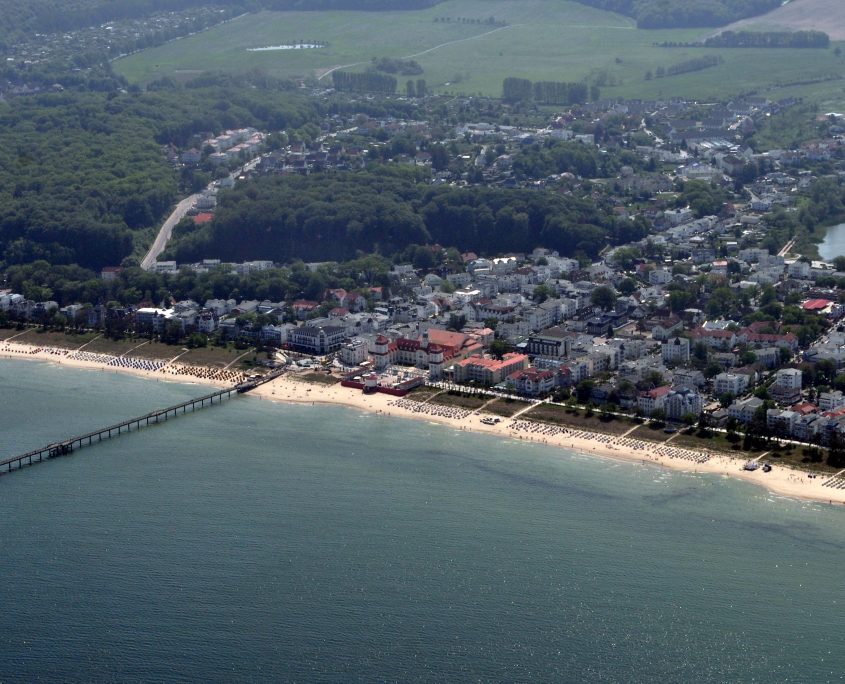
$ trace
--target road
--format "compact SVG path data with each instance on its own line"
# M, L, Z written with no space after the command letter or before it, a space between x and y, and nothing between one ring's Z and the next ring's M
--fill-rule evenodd
M174 210L161 227L152 245L140 264L141 268L145 270L150 270L154 265L158 257L164 250L169 239L170 239L173 227L180 221L194 205L201 194L197 193L186 198L179 202Z
M149 270L153 267L158 257L164 250L171 236L173 227L182 219L195 204L201 193L195 193L179 202L174 210L161 227L152 245L140 264L142 269ZM259 155L236 170L232 175L236 177L255 168L265 155ZM217 182L213 182L208 185L207 189L213 188Z
M793 247L795 243L795 239L790 239L783 248L779 251L777 256L785 257Z

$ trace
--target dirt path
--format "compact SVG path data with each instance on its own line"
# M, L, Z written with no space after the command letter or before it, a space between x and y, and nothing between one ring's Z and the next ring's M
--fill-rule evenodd
M404 56L400 59L412 59L432 52L441 48L484 37L503 30L520 26L522 24L515 24L494 29L481 34L446 42L440 44L417 53ZM317 81L321 80L335 71L340 69L351 68L367 63L365 62L358 62L349 64L334 66L320 73L318 69Z

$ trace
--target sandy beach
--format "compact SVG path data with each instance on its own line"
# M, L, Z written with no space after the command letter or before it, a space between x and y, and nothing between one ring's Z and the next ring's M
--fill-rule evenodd
M256 389L253 394L277 402L338 405L398 418L423 420L444 425L456 430L492 434L503 438L529 441L602 457L655 465L685 472L705 473L736 478L762 486L779 495L834 504L845 504L845 490L824 486L829 476L808 477L808 473L775 464L770 472L743 470L748 458L736 458L731 455L692 450L659 443L522 420L505 418L493 426L482 422L483 415L463 409L396 398L385 394L364 394L360 391L335 385L329 386L297 380L295 376L285 375Z
M103 354L49 347L40 347L8 341L0 343L0 358L9 358L33 360L101 372L125 373L152 380L202 384L218 388L228 387L243 380L243 374L237 371L222 371L170 361Z
M444 425L456 430L491 434L504 438L531 442L597 456L665 467L686 472L705 473L736 478L762 486L779 495L834 504L845 504L845 489L832 488L829 475L809 477L807 472L776 465L766 474L762 468L750 472L742 468L748 459L727 454L693 450L667 444L524 420L518 418L503 418L496 424L482 423L483 414L465 409L422 402L380 394L365 394L359 390L304 381L289 372L251 391L251 395L275 402L342 406L398 418L423 420ZM220 388L229 387L244 379L241 372L190 366L173 361L138 359L5 342L0 344L0 358L29 359L95 371L125 373L154 380L201 384Z

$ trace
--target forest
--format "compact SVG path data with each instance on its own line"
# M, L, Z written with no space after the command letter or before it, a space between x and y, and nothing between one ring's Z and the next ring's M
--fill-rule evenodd
M635 18L638 28L669 28L722 26L741 19L758 15L779 7L782 0L575 0L580 3L601 9L617 12Z
M210 5L247 11L270 10L410 10L432 6L442 0L214 0L210 2L206 0L26 0L0 0L0 38L11 38L36 32L66 31L116 20L144 17L157 12L182 10L193 7Z
M153 93L113 94L63 92L16 100L13 106L0 104L0 251L5 265L44 259L56 264L76 263L92 268L118 264L133 252L136 234L157 224L178 197L177 175L166 161L163 146L171 143L184 146L195 134L248 125L274 130L302 126L316 117L311 104L295 95L234 87L210 86L193 89L161 90Z
M428 184L426 171L386 166L355 173L260 178L221 194L214 221L199 227L181 226L165 256L186 264L208 257L229 260L268 259L283 263L299 258L306 261L347 260L362 252L390 256L413 245L433 244L492 254L513 251L527 251L540 244L565 254L594 258L608 244L620 244L645 237L647 225L617 218L591 200L521 189L432 187Z

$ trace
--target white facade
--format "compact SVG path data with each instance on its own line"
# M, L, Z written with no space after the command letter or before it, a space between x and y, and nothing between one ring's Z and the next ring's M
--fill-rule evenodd
M823 392L819 395L818 406L821 411L832 411L845 406L845 396L841 391L837 390L835 391Z
M662 346L662 358L665 363L677 364L689 362L690 357L690 342L688 338L674 337L666 341Z
M738 396L745 392L748 386L749 379L747 375L731 373L719 373L714 380L714 391L717 396L724 394L730 394L734 396Z
M697 391L687 388L681 388L670 391L665 400L664 405L667 418L674 420L678 420L685 415L690 414L697 416L701 415L703 404L701 396Z
M799 369L787 368L777 371L775 384L777 389L784 392L800 391L802 388L802 373Z

